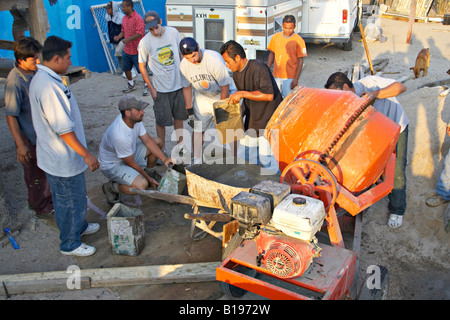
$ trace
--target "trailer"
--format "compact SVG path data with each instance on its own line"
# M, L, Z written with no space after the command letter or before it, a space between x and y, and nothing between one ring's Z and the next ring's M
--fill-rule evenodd
M301 32L302 8L302 0L197 0L187 3L182 0L166 0L166 13L167 25L174 27L179 31L182 37L192 37L196 39L201 48L219 51L221 46L229 40L235 40L243 46L248 58L265 60L266 50L272 36L276 33L282 31L282 20L285 15L291 14L297 19L296 30L297 34Z

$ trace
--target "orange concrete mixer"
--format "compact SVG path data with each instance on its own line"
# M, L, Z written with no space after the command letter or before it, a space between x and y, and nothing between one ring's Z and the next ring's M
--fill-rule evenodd
M318 198L323 201L327 210L336 203L354 216L392 191L395 162L395 149L401 127L372 106L373 99L367 96L359 97L347 91L297 87L283 101L273 115L266 127L266 136L270 143L281 172L281 181L290 184L292 192Z

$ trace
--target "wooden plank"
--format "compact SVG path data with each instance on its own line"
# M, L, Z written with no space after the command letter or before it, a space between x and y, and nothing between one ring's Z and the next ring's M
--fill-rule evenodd
M67 285L67 279L47 279L44 284L42 280L11 281L3 282L3 288L7 297L14 295L28 293L37 293L59 291L68 290ZM90 283L89 277L80 277L79 280L79 289L87 289L91 288Z
M47 15L43 13L45 9L44 5L43 0L30 0L29 12L30 24L29 28L31 37L32 37L38 41L43 44L46 38Z
M0 40L0 49L7 50L13 50L14 42L15 41L4 40Z
M17 9L25 9L29 7L29 0L17 0L11 1L1 0L0 3L0 11L6 11L14 8Z
M146 266L115 268L83 269L80 270L80 289L119 286L179 283L208 282L216 280L216 268L220 262L207 262L203 263L179 264L172 265ZM67 283L70 276L73 280L73 273L64 271L57 271L53 272L48 272L21 274L0 275L0 283L3 284L3 291L6 295L28 293L69 290Z

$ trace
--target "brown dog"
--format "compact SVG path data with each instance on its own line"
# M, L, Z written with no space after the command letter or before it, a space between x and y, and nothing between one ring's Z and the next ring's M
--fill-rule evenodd
M421 71L423 71L422 76L423 77L427 75L428 67L429 67L430 57L429 48L423 48L419 53L416 59L414 67L409 69L414 71L415 78L419 78Z

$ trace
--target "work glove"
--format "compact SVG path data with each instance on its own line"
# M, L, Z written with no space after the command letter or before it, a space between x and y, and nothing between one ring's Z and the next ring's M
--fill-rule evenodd
M194 128L194 122L196 119L196 117L194 115L193 108L188 108L190 109L186 109L188 116L188 125L192 128Z

